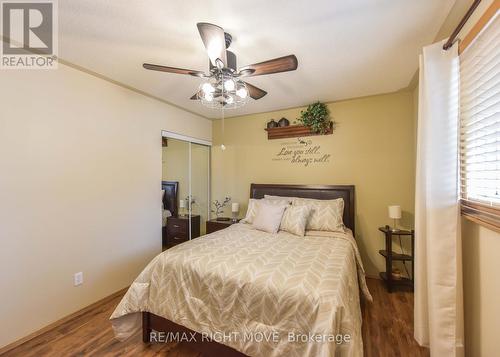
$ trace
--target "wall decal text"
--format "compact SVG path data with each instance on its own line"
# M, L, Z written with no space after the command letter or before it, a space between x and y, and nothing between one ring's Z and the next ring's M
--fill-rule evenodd
M329 163L331 155L321 152L321 146L313 143L312 139L297 138L297 141L291 141L283 142L279 151L273 156L272 161L277 161L288 162L294 165L300 165L306 167L312 165Z

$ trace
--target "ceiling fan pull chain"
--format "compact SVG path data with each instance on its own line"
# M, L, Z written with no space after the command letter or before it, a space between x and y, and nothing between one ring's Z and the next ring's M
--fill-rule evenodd
M224 151L226 148L224 144L225 131L225 127L224 108L225 102L224 89L225 85L224 78L224 74L221 70L222 85L221 83L222 93L221 113L222 121L222 140L221 149Z

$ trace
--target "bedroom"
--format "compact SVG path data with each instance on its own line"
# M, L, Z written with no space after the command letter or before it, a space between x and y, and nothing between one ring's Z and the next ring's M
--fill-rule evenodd
M462 108L450 95L461 96L461 106L474 101L475 92L487 99L487 119L492 120L489 146L495 149L498 115L498 45L498 0L393 1L329 1L255 2L250 6L233 2L131 2L42 1L2 3L2 59L0 71L0 217L0 292L0 354L7 355L201 355L240 354L253 355L376 355L496 356L500 285L496 276L500 244L496 198L481 191L477 201L456 194L460 173L469 193L474 192L467 175L485 173L489 192L499 186L496 167L459 166L457 148L460 134L453 121L482 110ZM155 266L178 265L164 271L181 289L163 289L166 295L153 299L159 286L146 289L149 298L141 298L140 287ZM229 73L236 88L226 87L239 108L229 109L230 103L213 107L213 97L198 92L219 80ZM213 340L200 343L165 341L158 332L187 328ZM484 77L469 68L471 56L480 51L488 59L486 71L492 90L483 89ZM282 341L283 336L301 326L301 333L333 336L341 341ZM315 133L306 125L308 106L320 102L309 109L326 113L325 132ZM50 58L28 45L35 36L44 43L48 34L55 61L27 62L19 59ZM190 75L149 70L144 63L190 69ZM308 293L278 282L291 278L293 274L305 285L317 290ZM390 243L395 254L405 253L409 260L391 261L380 253ZM327 327L300 319L316 308ZM225 42L214 50L202 40L222 37ZM282 218L302 210L300 224L292 224ZM344 307L354 323L341 322L337 308ZM182 149L170 166L167 152L177 145ZM177 190L161 192L164 181L177 182ZM288 56L271 66L250 65ZM263 292L252 302L248 288ZM127 325L134 335L120 342ZM391 268L392 272L389 284L380 277ZM454 40L448 50L441 49L451 35ZM429 118L450 118L440 126ZM39 24L52 18L50 31ZM230 336L249 332L245 341ZM163 221L162 207L172 212ZM265 294L281 299L277 306ZM266 207L261 215L251 205ZM186 287L179 279L197 281ZM198 22L218 25L198 28ZM176 245L161 244L176 237ZM306 254L315 249L316 260ZM257 276L268 276L265 285ZM224 31L232 36L229 46ZM283 197L276 201L264 195Z

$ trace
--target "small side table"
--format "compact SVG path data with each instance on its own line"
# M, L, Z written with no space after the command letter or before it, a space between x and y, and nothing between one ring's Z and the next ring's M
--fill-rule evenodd
M170 248L178 244L185 242L189 240L191 234L191 240L200 236L200 215L192 215L190 216L172 216L167 218L166 233L166 240L163 246L163 250Z
M379 227L379 231L385 234L385 250L379 250L379 252L386 260L386 271L380 273L380 277L385 281L388 291L392 292L394 287L398 286L409 287L413 291L414 279L414 230L409 231L407 230L402 230L392 231L389 226ZM392 240L393 236L409 236L411 240L411 253L410 255L393 252L392 247ZM409 261L411 264L411 278L402 277L401 279L394 279L393 275L392 266L393 261L402 261L404 262Z
M226 220L222 221L222 220L213 219L206 222L206 234L208 234L224 229L240 221L239 219L235 222L234 223L232 219L230 220Z

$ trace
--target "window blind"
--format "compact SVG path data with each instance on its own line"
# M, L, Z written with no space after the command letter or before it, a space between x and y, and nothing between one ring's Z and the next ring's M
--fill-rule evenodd
M460 184L462 204L462 212L468 214L474 214L480 212L483 220L500 222L500 19L497 13L469 47L460 56Z

